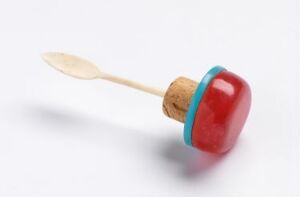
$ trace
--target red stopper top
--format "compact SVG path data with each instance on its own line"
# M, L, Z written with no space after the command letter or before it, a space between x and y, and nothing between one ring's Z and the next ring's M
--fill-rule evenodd
M251 101L251 91L249 85L240 77L228 71L224 70L215 76L207 87L199 105L197 111L194 121L192 133L192 145L202 150L215 153L223 153L232 148L244 125L250 109Z

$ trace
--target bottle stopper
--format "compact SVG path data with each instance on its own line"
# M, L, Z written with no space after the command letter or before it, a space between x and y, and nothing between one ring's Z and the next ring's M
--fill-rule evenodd
M148 86L104 72L98 69L96 65L80 57L63 53L50 52L42 55L43 59L50 65L63 73L79 79L102 79L110 81L130 87L158 96L163 97L163 113L170 118L178 121L184 123L184 142L188 145L207 152L216 153L225 153L233 147L238 137L242 130L248 116L251 104L251 91L249 86L245 80L233 73L220 66L215 66L209 70L199 83L185 77L179 77L172 82L166 91Z

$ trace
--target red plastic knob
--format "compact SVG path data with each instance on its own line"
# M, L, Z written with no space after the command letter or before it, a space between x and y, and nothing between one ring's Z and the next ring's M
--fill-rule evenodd
M249 113L251 102L251 91L249 85L240 77L230 72L224 70L217 74L211 81L207 87L198 107L194 121L192 131L192 145L202 150L215 153L223 153L232 148L242 129Z

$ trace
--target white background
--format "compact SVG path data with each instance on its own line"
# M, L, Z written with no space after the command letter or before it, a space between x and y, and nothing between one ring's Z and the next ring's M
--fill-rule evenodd
M268 196L296 196L300 194L300 113L299 25L299 1L279 0L211 0L207 1L187 0L153 0L149 1L133 0L70 1L48 0L7 1L1 0L0 5L0 158L0 196L6 197L13 196L131 196L249 196L257 194ZM166 89L172 80L181 75L198 81L213 65L222 65L246 79L251 86L253 94L252 109L246 125L234 149L223 157L219 157L197 151L184 145L182 137L183 125L165 117L161 109L162 99L104 81L81 81L62 75L44 63L38 55L47 51L60 51L80 55L93 61L107 71L145 83Z

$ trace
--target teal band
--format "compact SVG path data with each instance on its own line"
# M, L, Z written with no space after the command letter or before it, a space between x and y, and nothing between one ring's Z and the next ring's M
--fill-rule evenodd
M212 68L207 72L207 73L202 79L197 88L192 98L186 117L186 119L184 127L184 140L186 144L192 146L192 132L194 119L200 102L202 97L203 97L205 91L211 80L219 73L224 70L226 69L220 66L216 66Z

